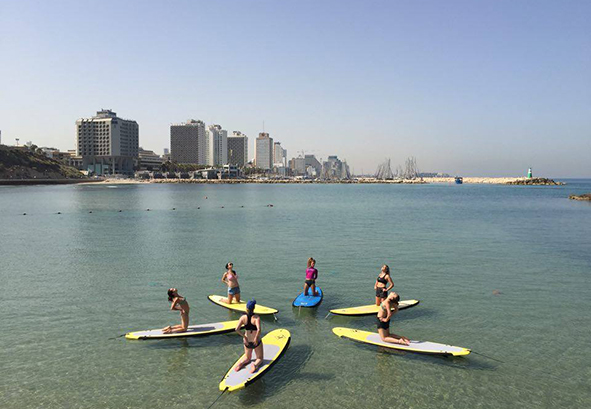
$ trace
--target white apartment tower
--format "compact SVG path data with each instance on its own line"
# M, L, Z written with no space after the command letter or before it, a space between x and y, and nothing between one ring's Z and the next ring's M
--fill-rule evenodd
M280 166L286 167L287 165L286 160L287 162L287 150L283 149L281 145L281 142L274 142L273 159L273 163L275 167L282 167Z
M208 159L207 164L211 166L220 166L228 164L228 150L227 141L228 143L227 131L223 129L220 125L215 124L209 126L207 132L207 151Z
M170 157L171 161L179 163L186 163L204 165L208 164L207 148L207 142L205 125L204 121L189 119L186 123L170 125L170 144L171 148Z
M248 137L239 131L234 131L232 136L227 137L227 154L228 164L235 165L240 168L245 166L248 162Z
M273 139L269 137L269 133L259 133L259 136L256 140L255 155L255 159L256 167L261 169L268 170L273 168Z
M113 174L125 174L132 175L134 171L134 165L138 158L139 140L139 128L136 121L118 118L115 112L103 109L91 118L81 118L76 121L77 134L76 155L81 156L83 169L91 171L98 175Z

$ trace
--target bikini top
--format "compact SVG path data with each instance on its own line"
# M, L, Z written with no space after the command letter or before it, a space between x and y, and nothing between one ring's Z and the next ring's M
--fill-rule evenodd
M247 318L247 323L243 326L244 330L249 331L256 331L257 328L256 325L255 325L251 323L251 319L252 315L248 314L246 314Z
M378 274L377 281L378 282L383 284L387 284L388 282L386 278L384 277L386 276L382 277L379 275Z

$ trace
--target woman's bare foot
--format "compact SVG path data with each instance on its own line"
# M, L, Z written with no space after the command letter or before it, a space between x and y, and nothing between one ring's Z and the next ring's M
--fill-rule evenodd
M257 366L253 363L251 367L251 371L249 372L253 373L257 371L258 367L259 366Z
M245 366L247 362L241 362L236 366L235 371L237 372L244 368L244 366Z

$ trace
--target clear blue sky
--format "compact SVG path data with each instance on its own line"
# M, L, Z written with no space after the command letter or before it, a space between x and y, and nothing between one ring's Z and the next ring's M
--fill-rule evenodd
M408 155L416 156L421 170L467 175L522 175L530 165L537 175L555 177L591 177L591 1L420 1L68 1L1 0L0 5L0 126L4 143L14 143L14 138L64 149L75 148L75 119L92 116L99 108L112 108L122 117L139 121L141 146L160 152L169 145L169 125L192 118L220 124L226 129L243 131L254 141L264 122L266 130L286 147L290 158L302 149L324 158L332 153L348 160L356 173L373 171L386 156L401 164Z

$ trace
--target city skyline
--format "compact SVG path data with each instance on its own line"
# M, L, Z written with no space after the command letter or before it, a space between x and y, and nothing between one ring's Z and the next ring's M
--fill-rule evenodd
M174 2L84 3L66 1L50 4L27 1L5 1L0 12L2 63L0 67L0 126L3 144L13 144L15 138L65 150L75 148L75 121L101 108L110 109L140 124L140 146L160 153L170 145L169 125L185 118L201 118L207 125L219 124L230 133L237 129L250 136L248 151L251 160L256 136L265 131L287 148L291 159L303 151L324 159L333 154L345 159L355 173L373 173L387 156L397 165L412 155L417 158L420 170L479 176L520 176L531 166L537 175L552 177L590 177L591 167L588 158L591 151L591 59L587 50L591 39L585 18L591 10L590 2L475 2L466 1L409 3L319 2ZM211 30L222 19L226 30ZM204 55L217 64L201 64ZM92 20L78 18L92 11ZM199 24L192 24L194 15L200 15Z

